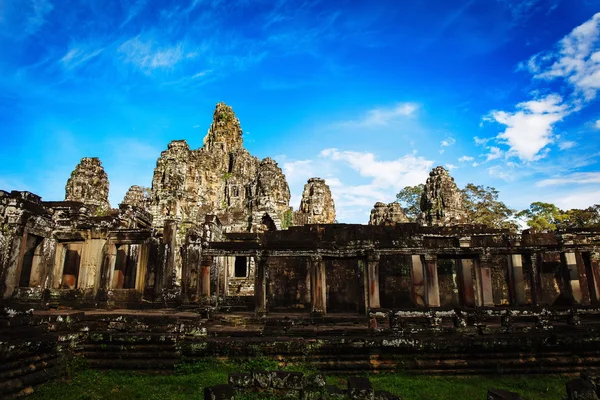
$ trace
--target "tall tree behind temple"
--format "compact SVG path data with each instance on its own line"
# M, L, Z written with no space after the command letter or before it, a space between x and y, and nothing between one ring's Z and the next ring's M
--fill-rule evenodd
M469 183L462 189L463 199L463 204L467 210L467 223L482 224L499 229L507 229L514 231L518 231L518 224L512 219L516 211L511 209L502 202L498 200L498 191L492 187L485 187L482 185L476 185Z
M423 193L425 185L424 184L420 184L415 186L406 186L396 195L397 201L401 206L404 212L407 217L411 222L415 222L420 214L421 213L420 204L421 197Z
M600 227L600 205L596 204L585 209L571 209L566 212L566 217L560 227L579 228L596 227Z
M541 231L553 231L557 229L572 228L583 228L600 227L600 205L596 205L583 209L572 209L565 211L550 203L538 202L533 202L529 208L518 213L517 217L526 219L524 220L530 228Z

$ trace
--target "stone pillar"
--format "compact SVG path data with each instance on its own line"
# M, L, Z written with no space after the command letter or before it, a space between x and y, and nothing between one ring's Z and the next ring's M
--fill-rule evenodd
M424 272L425 270L426 298L426 302L427 306L432 307L440 307L440 298L438 278L437 261L437 255L429 254L424 256L425 264Z
M490 263L490 257L487 253L479 256L478 262L479 266L478 270L479 284L480 297L481 305L485 307L494 307L492 280L492 271Z
M588 280L590 288L590 296L592 304L598 304L600 301L600 253L593 252L588 254L588 263L589 265Z
M459 267L459 284L460 286L459 291L461 299L461 305L468 307L475 307L475 298L473 276L473 259L459 259L457 263Z
M526 301L524 284L523 277L523 271L522 258L521 254L511 254L507 256L508 260L509 278L509 284L511 289L512 297L511 301L512 301L514 305L525 305Z
M581 304L582 297L582 293L579 279L579 275L576 258L576 254L573 252L563 252L561 259L565 272L565 288L568 292L570 298L571 296L576 303Z
M267 311L266 284L267 285L267 255L255 255L255 264L256 268L255 279L254 295L255 299L255 310L258 316L262 316L266 315Z
M210 291L211 283L211 266L213 261L213 257L209 256L203 256L201 260L201 268L200 266L201 274L200 293L201 297L206 298L210 297L211 293Z
M178 229L176 220L165 220L164 223L163 234L163 238L165 246L165 254L166 262L164 274L164 282L163 287L166 289L173 289L176 278L176 261L175 259L177 250L177 233Z
M530 253L531 265L531 289L532 305L539 305L542 299L542 290L540 278L540 270L542 265L543 259L543 253Z
M311 256L311 310L313 314L324 315L326 314L326 270L324 261L320 255Z
M371 309L380 308L379 277L379 269L380 255L377 253L370 253L367 258L368 280L368 307Z
M412 293L413 301L416 306L426 306L425 291L424 271L422 261L420 255L412 255L411 258L412 264L411 271L411 275Z

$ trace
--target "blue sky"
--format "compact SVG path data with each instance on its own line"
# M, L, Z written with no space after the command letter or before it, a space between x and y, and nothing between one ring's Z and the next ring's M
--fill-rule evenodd
M275 158L286 174L292 193L291 205L297 208L303 185L310 176L324 177L332 188L340 222L367 223L369 210L376 201L391 202L400 188L424 182L432 166L447 166L460 188L470 182L496 187L507 205L521 210L534 201L553 202L563 208L585 207L600 202L600 105L600 0L535 0L327 1L195 0L173 1L131 0L0 0L0 189L33 191L47 200L63 199L65 182L81 157L99 156L110 179L110 202L115 208L131 184L150 186L156 159L171 140L186 139L192 148L201 147L216 103L222 100L233 107L245 131L245 145L254 156Z

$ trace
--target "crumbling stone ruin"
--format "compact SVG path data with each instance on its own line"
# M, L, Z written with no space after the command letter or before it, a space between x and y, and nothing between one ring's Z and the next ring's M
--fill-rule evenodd
M304 188L299 208L294 214L294 225L317 224L330 224L335 223L336 219L335 207L329 186L320 178L310 178Z
M190 149L186 141L182 140L172 141L158 159L152 183L152 193L150 201L150 209L153 216L153 225L159 229L163 227L165 219L175 219L181 227L202 223L205 215L216 215L223 223L226 231L237 232L261 231L267 229L281 229L286 213L291 212L289 206L289 188L283 173L274 160L267 158L261 161L243 148L242 130L239 121L230 107L219 102L215 110L212 122L202 148L195 150Z
M81 159L81 161L72 173L66 184L66 190L65 201L71 201L80 202L93 207L96 212L101 213L108 211L111 208L108 200L109 190L109 183L107 175L102 166L101 161L97 158L90 158L86 157Z
M440 166L432 170L425 184L425 188L420 203L422 213L420 217L420 221L423 225L434 226L442 226L463 223L466 217L466 211L462 203L462 197L460 191L447 170Z
M395 202L387 204L380 202L376 202L371 212L369 221L369 225L380 225L391 226L395 225L399 223L408 223L409 221L401 207L399 203Z
M421 223L407 223L398 205L376 204L369 225L335 224L335 210L327 184L317 178L309 180L293 227L289 188L281 170L273 159L257 160L242 147L242 128L230 107L219 103L203 147L192 151L184 140L172 141L157 162L148 199L143 188L132 186L117 210L108 208L108 179L98 159L84 158L68 181L65 201L44 201L34 193L0 191L0 365L6 365L7 375L0 375L0 392L13 394L49 378L45 372L58 367L58 354L82 355L95 367L169 370L180 360L214 356L253 357L258 353L281 360L305 360L320 368L349 371L409 369L435 373L521 373L529 371L570 372L600 368L600 229L569 229L548 233L525 231L519 234L480 225L465 224L460 194L448 172L439 166L430 173L421 202Z

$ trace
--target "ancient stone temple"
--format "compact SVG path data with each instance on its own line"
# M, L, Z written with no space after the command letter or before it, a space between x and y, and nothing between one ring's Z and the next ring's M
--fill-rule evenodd
M336 219L335 208L334 202L329 187L322 178L310 178L304 188L299 208L294 214L294 225L317 224L330 224L335 223Z
M267 158L261 161L243 148L242 130L239 122L231 107L219 102L214 112L213 121L205 138L203 147L192 151L185 140L172 141L158 159L153 178L150 202L150 209L153 216L153 225L159 229L163 227L165 219L176 220L179 226L187 226L202 223L206 215L215 215L221 220L226 231L244 232L280 229L287 213L291 212L289 205L289 188L284 175L274 160Z
M335 210L329 189L322 179L312 178L306 183L299 210L292 215L289 187L281 170L272 158L256 159L243 148L241 125L230 107L218 103L203 148L193 150L182 140L172 141L158 159L150 191L134 185L116 210L108 205L108 179L98 159L84 157L67 182L66 201L44 201L32 192L0 191L0 363L7 372L0 379L0 396L18 394L27 385L35 385L49 378L43 371L57 367L58 352L85 357L92 367L169 370L183 358L271 356L279 360L312 362L317 368L347 371L410 369L436 373L517 373L538 370L561 372L600 367L600 229L569 229L546 233L524 231L519 234L480 225L465 224L460 194L448 172L439 166L430 173L421 202L422 214L419 223L408 223L398 204L376 203L368 225L335 223Z
M100 213L108 211L111 208L108 200L109 190L109 183L108 178L100 161L98 158L82 158L80 162L72 173L66 184L66 190L65 201L71 201L80 202L93 207L96 212Z
M399 203L395 202L387 204L380 202L376 202L371 212L369 221L369 225L383 225L390 226L395 225L399 223L405 223L409 222L409 221L401 207Z
M420 205L422 213L419 220L422 224L430 226L443 226L464 223L466 216L466 211L463 206L461 193L448 171L439 165L431 171L425 185L424 191L420 201Z

